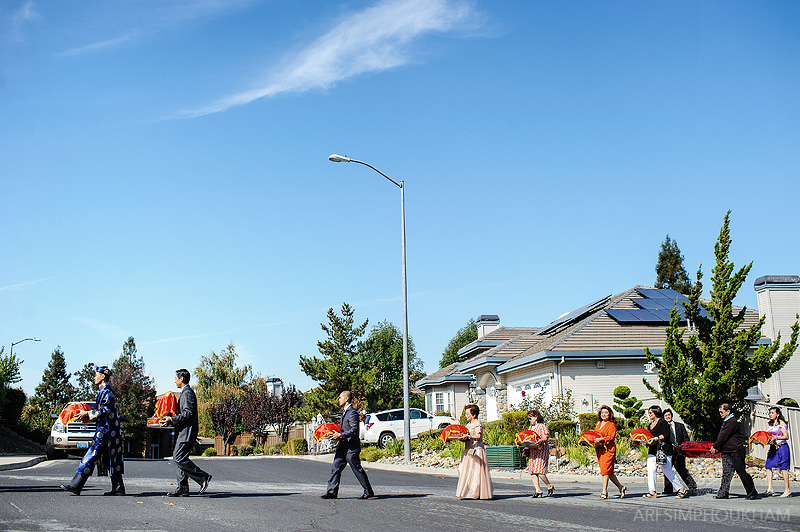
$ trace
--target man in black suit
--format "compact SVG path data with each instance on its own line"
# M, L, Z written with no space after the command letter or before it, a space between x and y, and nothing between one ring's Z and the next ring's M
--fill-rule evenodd
M711 453L722 452L722 475L720 487L714 499L728 499L730 486L734 473L738 474L747 494L745 499L752 500L759 498L751 475L746 471L745 458L745 452L738 422L732 411L730 403L722 403L719 408L719 413L723 421L717 439L713 444L710 450Z
M336 450L326 494L320 497L324 499L337 499L342 471L348 463L365 492L358 499L367 499L375 496L370 484L366 473L361 465L360 459L359 418L358 413L351 403L352 397L350 391L342 391L337 402L342 409L341 433L335 432L332 437L340 442Z
M689 436L684 424L673 420L673 412L668 408L663 411L663 419L670 425L670 440L673 446L682 444L684 442L689 440ZM695 495L697 490L697 484L687 469L685 456L678 452L674 452L672 459L673 469L678 473L692 495ZM674 492L672 483L664 476L664 494L671 494Z
M175 376L175 384L180 390L178 401L180 413L175 416L165 416L160 423L165 426L174 426L176 431L173 455L173 460L178 469L178 485L176 490L167 494L171 497L189 496L188 478L191 478L200 485L199 494L203 494L207 489L212 476L198 467L188 458L199 433L197 402L195 393L189 385L190 375L187 369L178 369Z

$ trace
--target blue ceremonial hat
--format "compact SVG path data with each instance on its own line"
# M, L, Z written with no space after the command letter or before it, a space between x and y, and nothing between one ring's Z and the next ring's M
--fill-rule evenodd
M106 366L98 366L95 368L95 372L104 374L106 377L110 377L112 374L112 370Z

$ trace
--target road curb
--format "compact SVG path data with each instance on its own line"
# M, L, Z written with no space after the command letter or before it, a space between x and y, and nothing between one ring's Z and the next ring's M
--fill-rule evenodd
M47 460L46 456L37 456L29 459L23 462L18 462L2 463L0 460L0 471L18 469L30 467L39 463Z

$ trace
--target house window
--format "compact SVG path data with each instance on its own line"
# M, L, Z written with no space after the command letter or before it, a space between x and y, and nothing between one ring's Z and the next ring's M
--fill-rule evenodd
M435 410L437 414L446 410L445 403L445 394L442 392L437 392L435 395Z

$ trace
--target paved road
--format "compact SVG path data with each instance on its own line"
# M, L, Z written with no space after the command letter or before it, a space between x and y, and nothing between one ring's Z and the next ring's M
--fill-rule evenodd
M631 484L628 499L598 500L598 480L557 483L556 497L531 500L532 487L526 480L496 480L494 501L463 501L454 497L455 477L370 469L369 474L379 498L365 501L355 499L361 492L350 470L345 471L339 500L322 500L330 463L288 458L200 458L197 463L215 476L206 495L186 498L168 498L163 495L174 488L174 467L166 461L127 461L125 481L130 496L110 498L101 496L111 485L106 477L92 477L80 498L65 493L56 486L72 477L78 462L74 460L51 461L23 469L0 472L0 527L4 530L59 532L126 530L214 532L222 530L260 531L437 531L564 531L584 532L670 530L713 532L719 530L800 530L800 498L747 501L740 497L726 501L716 501L708 494L679 501L667 496L653 501L640 498L645 489L643 484Z

